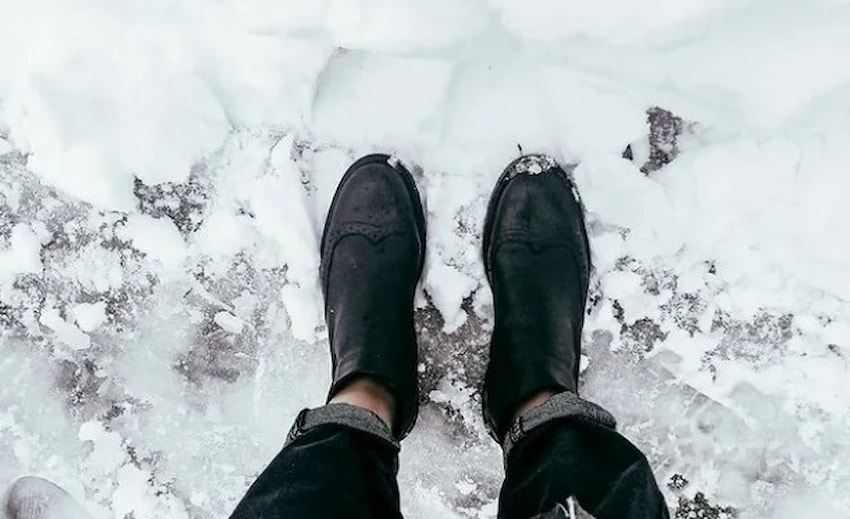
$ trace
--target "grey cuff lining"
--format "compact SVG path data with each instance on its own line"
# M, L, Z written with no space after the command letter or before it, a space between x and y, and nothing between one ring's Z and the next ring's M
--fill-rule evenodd
M305 409L300 412L287 437L285 447L310 430L323 425L336 425L352 429L372 435L384 441L394 448L399 449L400 445L393 437L389 428L377 415L365 409L347 404L339 403L333 403L314 409Z
M583 399L571 392L563 392L554 396L542 405L517 418L508 431L503 442L504 458L506 464L511 452L516 445L520 441L532 430L556 419L572 418L607 427L612 429L616 428L616 421L612 415L602 407Z

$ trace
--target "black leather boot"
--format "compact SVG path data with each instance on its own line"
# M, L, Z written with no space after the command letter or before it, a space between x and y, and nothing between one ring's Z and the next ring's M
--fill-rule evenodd
M494 299L495 324L491 342L490 359L485 379L483 401L485 421L492 435L501 443L519 406L530 397L543 390L577 392L581 336L590 269L589 249L582 208L574 193L574 187L564 171L551 157L530 154L511 163L500 179L491 197L484 229L484 262Z
M425 221L419 196L413 178L400 164L391 164L389 156L376 154L360 158L347 171L339 184L328 214L322 239L321 264L322 287L325 297L325 313L330 339L333 381L328 401L348 383L361 377L367 377L379 383L391 393L395 401L394 435L400 440L413 428L418 410L418 388L417 375L418 353L413 320L413 302L415 289L423 268L425 247Z

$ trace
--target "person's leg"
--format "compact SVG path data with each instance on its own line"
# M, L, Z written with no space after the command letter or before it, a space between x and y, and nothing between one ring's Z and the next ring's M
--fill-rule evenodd
M548 512L544 517L570 517L568 509L585 510L597 519L655 519L668 517L668 509L655 481L651 468L643 454L627 440L616 432L614 420L607 412L569 392L564 392L554 396L539 407L520 415L509 430L504 442L506 471L506 478L500 497L500 518L525 518Z
M425 233L424 216L416 187L409 173L385 155L370 155L355 162L342 178L328 214L322 240L321 274L332 359L332 382L327 405L300 413L281 452L256 480L231 516L238 519L283 517L295 519L354 518L401 518L397 482L399 442L415 424L418 409L417 348L413 322L413 297L424 262Z
M399 446L382 420L365 409L345 404L329 404L321 408L302 412L291 430L284 448L257 479L232 514L231 519L290 518L326 518L349 517L358 519L389 518L400 518L398 490L396 480Z
M615 421L607 411L577 396L581 337L590 273L590 256L583 211L568 176L553 159L543 156L525 156L512 163L501 177L490 200L484 232L484 258L487 277L493 291L495 320L483 397L485 421L493 437L504 446L507 477L500 496L500 518L521 519L537 517L581 517L581 508L598 519L665 518L669 514L645 457L615 430Z

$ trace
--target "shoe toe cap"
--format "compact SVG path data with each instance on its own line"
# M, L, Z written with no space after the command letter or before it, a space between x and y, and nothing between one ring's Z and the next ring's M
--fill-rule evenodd
M524 229L540 233L548 229L564 231L581 224L583 216L580 206L574 195L571 184L562 169L556 168L537 174L519 173L506 181L510 183L504 190L498 203L497 218L494 224L503 229Z
M335 212L335 216L348 221L378 224L409 220L412 207L404 182L400 177L400 173L387 164L369 164L358 169L356 173L349 178L341 193Z

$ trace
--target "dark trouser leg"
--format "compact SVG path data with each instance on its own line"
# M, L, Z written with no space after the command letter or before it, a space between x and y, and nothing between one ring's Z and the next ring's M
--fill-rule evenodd
M519 419L510 430L505 441L506 461L506 478L500 497L500 519L513 519L570 517L569 510L575 503L596 519L660 519L668 517L668 511L646 458L635 446L616 432L614 420L606 411L570 393L562 393ZM575 517L582 517L580 510Z
M314 410L301 412L282 450L251 487L232 515L230 519L302 519L335 519L341 517L359 519L401 519L397 481L399 446L393 439L389 430L379 418L368 411L344 404L331 404Z

